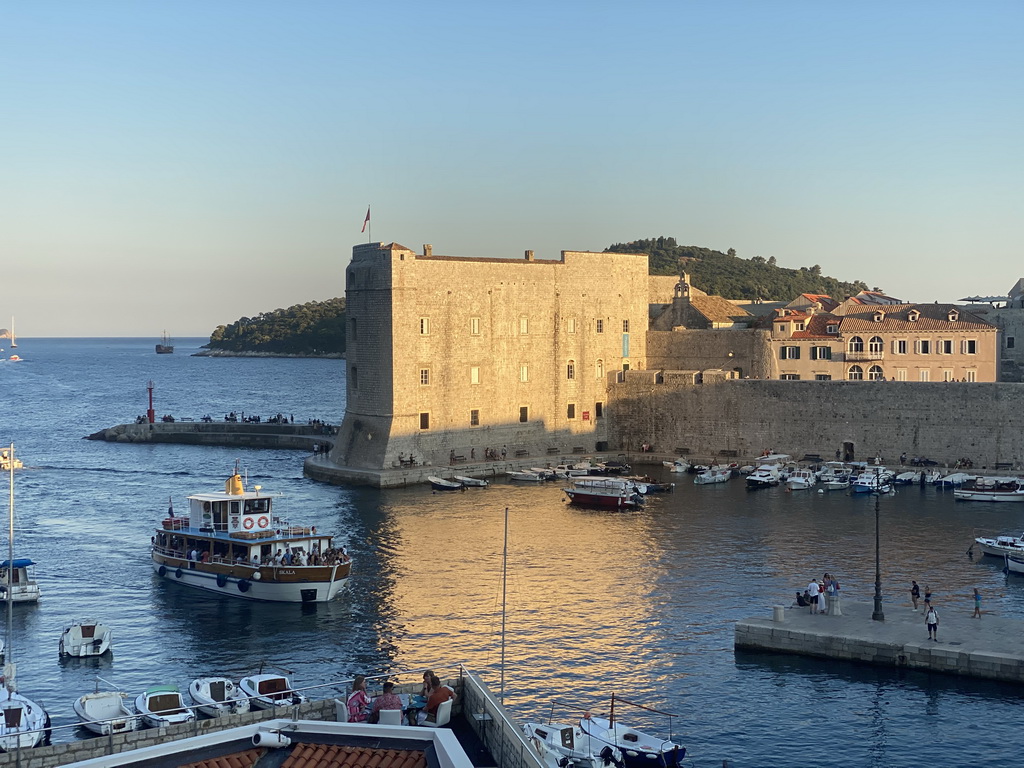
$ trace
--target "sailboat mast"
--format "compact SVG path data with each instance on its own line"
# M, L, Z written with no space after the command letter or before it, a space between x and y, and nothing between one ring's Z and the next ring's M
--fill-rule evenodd
M507 576L508 532L508 509L506 506L504 516L504 535L503 556L502 579L502 613L501 636L500 669L500 692L499 696L501 704L504 704L505 647L506 633L506 610Z
M4 670L5 683L9 691L13 691L15 683L14 676L13 650L12 646L13 612L13 570L14 552L13 548L14 526L14 473L15 455L13 441L9 449L9 524L8 539L9 543L6 594L7 609L6 626L6 637L7 641L6 658L7 663Z

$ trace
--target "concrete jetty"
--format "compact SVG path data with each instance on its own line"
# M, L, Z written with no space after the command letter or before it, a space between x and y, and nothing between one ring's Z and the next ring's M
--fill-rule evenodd
M784 653L873 664L878 666L899 667L1024 684L1024 622L983 613L982 619L972 618L969 610L935 604L939 616L938 641L929 640L924 618L923 602L916 613L910 605L883 605L884 621L872 621L873 603L842 600L841 615L812 615L807 608L776 607L769 616L744 619L735 624L735 649Z
M180 420L173 422L137 423L117 425L88 435L86 439L125 443L170 443L198 445L282 449L310 451L314 444L332 446L336 427L323 425L185 421Z

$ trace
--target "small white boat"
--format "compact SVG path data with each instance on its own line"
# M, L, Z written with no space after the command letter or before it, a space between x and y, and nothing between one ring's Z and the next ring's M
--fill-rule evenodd
M850 479L841 479L835 478L824 482L823 485L826 490L844 490L850 487Z
M538 483L543 482L543 477L536 472L524 471L510 471L508 474L510 480L517 482L527 482Z
M22 469L24 465L22 461L16 457L10 456L8 450L0 450L0 471L8 472L12 469Z
M958 488L954 489L953 493L956 500L994 502L1024 502L1024 485L1016 478L979 477L975 480L966 482Z
M59 640L59 651L61 656L84 657L99 656L110 650L112 640L111 631L106 625L93 621L79 621L65 627Z
M287 677L275 674L256 674L241 679L239 686L243 695L248 698L252 707L260 709L273 709L279 707L286 707L303 703L307 698L293 689Z
M437 476L428 476L427 479L434 491L457 491L463 489L463 484L454 480L449 480L441 478Z
M645 768L650 765L660 768L675 768L686 755L686 748L674 742L662 739L628 727L619 722L611 723L608 719L586 716L580 722L581 730L601 744L613 747L621 751L624 768Z
M1024 557L1017 555L1008 554L1003 557L1005 562L1004 569L1005 572L1010 573L1024 574Z
M0 687L0 750L7 752L36 747L41 744L48 735L46 731L50 724L50 719L43 707L9 687L10 681L5 685Z
M984 555L1002 558L1009 554L1015 556L1024 557L1024 533L1019 537L1006 535L993 538L989 537L981 537L975 538L975 543Z
M202 713L210 717L220 717L224 715L245 713L251 710L250 702L239 686L229 679L224 677L205 677L193 680L190 684L188 690L190 696L197 709Z
M532 747L549 768L605 768L612 765L621 765L622 758L620 750L596 740L587 734L579 727L561 723L546 723L527 722L522 725L524 733Z
M141 720L130 704L128 693L117 691L99 691L99 678L97 678L97 688L95 692L82 696L74 702L73 707L81 725L92 732L102 736L140 729Z
M791 490L806 490L811 488L817 484L818 478L814 472L808 469L797 468L792 471L786 481L787 487Z
M681 457L671 461L663 461L663 466L667 468L672 472L679 473L686 473L690 468L690 462L686 459Z
M176 687L167 685L156 685L149 688L135 699L135 707L145 724L155 728L177 723L189 722L195 719L195 713L189 708L184 705L181 694Z
M37 602L41 594L40 588L28 569L37 564L29 558L14 558L13 563L13 572L10 566L10 560L0 561L0 601L7 600L7 591L10 586L11 598L12 603Z
M732 476L732 468L727 466L716 466L708 469L694 476L694 484L714 484L727 482Z
M893 491L892 483L894 476L892 472L883 467L870 467L858 475L851 485L851 493L855 494L870 493L888 493Z
M961 472L954 472L941 477L934 481L934 484L941 487L958 487L962 485L967 481L975 479L977 475Z
M454 476L453 480L466 487L487 487L489 484L487 480L465 476Z

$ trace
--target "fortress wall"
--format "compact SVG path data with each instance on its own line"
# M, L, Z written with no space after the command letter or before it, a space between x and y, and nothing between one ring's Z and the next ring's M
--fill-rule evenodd
M935 382L825 382L733 380L687 385L682 377L663 376L666 383L652 386L648 379L633 378L627 373L623 382L609 386L609 437L612 448L634 450L647 440L661 453L682 449L695 458L709 458L731 450L738 456L757 456L766 448L800 457L808 453L831 459L844 442L854 443L855 459L866 460L878 454L893 464L901 453L926 456L944 464L968 456L978 468L1004 462L1024 465L1024 384Z
M650 370L670 370L682 368L688 370L722 369L727 371L739 368L741 378L769 378L772 370L772 351L769 343L770 331L736 329L732 330L698 330L652 331L647 334L647 357L646 368Z

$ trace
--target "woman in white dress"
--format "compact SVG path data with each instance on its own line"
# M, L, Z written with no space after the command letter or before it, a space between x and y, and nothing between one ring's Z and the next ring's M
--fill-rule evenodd
M826 594L823 583L818 582L818 593L817 597L818 605L818 612L822 614L826 614Z

